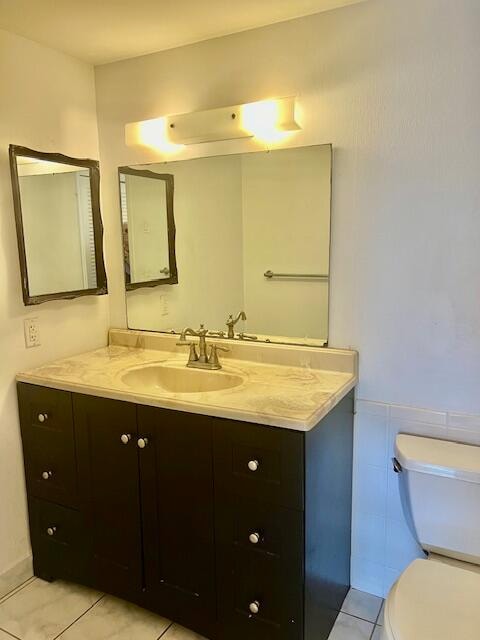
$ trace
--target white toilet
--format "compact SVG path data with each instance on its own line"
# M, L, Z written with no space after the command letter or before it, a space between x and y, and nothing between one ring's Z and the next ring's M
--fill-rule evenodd
M382 640L480 640L480 447L422 437L400 434L396 438L395 463L400 475L400 488L405 517L421 547L428 553L428 559L417 559L409 565L391 589L385 603Z

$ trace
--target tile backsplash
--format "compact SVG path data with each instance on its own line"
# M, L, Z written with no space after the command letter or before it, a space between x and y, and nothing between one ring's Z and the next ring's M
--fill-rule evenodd
M402 432L480 445L480 415L461 414L457 412L445 412L357 399L356 403L354 459L352 551L352 587L384 597L400 574L413 559L423 555L406 524L401 507L398 485L398 475L393 472L391 461L394 454L394 444L397 433Z

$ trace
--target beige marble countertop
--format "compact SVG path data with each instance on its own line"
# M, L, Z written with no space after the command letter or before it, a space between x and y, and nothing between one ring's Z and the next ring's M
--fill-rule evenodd
M18 381L74 392L154 406L304 431L311 430L357 383L357 352L328 349L276 347L269 350L269 345L231 345L231 352L222 358L223 369L218 374L230 373L241 376L245 381L239 386L219 391L196 393L173 393L160 388L139 391L128 385L122 378L126 372L139 366L157 364L161 366L184 367L188 355L184 349L175 347L175 338L164 336L149 339L138 332L116 331L110 338L110 346L57 361L17 375Z

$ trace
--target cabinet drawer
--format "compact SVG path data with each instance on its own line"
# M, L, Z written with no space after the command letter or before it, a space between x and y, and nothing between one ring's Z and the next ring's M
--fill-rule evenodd
M73 435L73 419L71 394L67 392L23 383L18 383L18 392L22 433L29 436L34 433L58 433L66 435Z
M303 583L300 575L290 575L286 573L280 560L272 556L255 554L243 549L235 549L232 555L230 571L222 572L219 583L219 615L221 632L220 637L232 640L301 640L303 626ZM250 606L257 607L258 613L252 613Z
M303 512L296 510L279 507L264 502L251 501L242 504L218 505L217 510L217 540L222 546L247 550L255 554L264 554L280 559L286 572L301 575L303 564L304 539L303 530Z
M46 578L61 578L85 581L87 577L87 546L85 542L85 525L83 515L78 511L34 498L30 498L29 502L31 537L36 575Z
M25 458L26 474L29 493L36 497L72 506L76 505L77 485L77 480L74 443L45 434L41 437L36 436L29 439L29 447L25 451Z
M71 395L67 392L21 384L18 389L23 447L28 491L33 496L67 505L76 505L77 491L77 478Z
M304 457L303 448L304 442L303 433L283 429L225 420L216 419L215 440L215 472L219 498L223 500L234 499L238 497L263 501L290 508L303 509L304 503Z

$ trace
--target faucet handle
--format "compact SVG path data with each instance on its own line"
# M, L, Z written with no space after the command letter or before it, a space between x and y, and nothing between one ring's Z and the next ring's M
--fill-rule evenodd
M231 349L216 344L212 344L211 347L210 354L208 359L208 363L214 368L220 369L221 367L218 357L218 351L228 352Z
M200 327L196 333L197 336L203 337L207 335L208 333L208 329L205 329L204 324L200 324Z
M196 349L196 345L194 342L186 341L181 341L181 340L177 342L177 346L187 346L190 348L189 357L189 362L194 362L198 360L199 358Z

